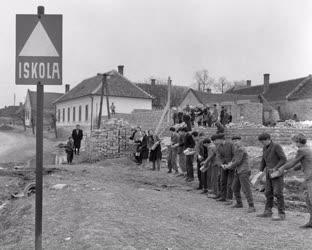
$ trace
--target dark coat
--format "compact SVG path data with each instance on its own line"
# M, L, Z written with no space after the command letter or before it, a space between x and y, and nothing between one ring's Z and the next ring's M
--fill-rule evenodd
M234 154L234 146L232 142L226 142L223 144L218 145L217 150L217 154L219 163L222 164L226 164L232 161Z
M188 132L185 136L184 141L184 147L185 149L190 148L194 148L195 146L195 142L191 134L189 133Z
M237 146L234 150L234 155L232 163L229 168L230 169L234 170L239 174L243 173L247 173L251 171L251 170L248 163L248 156L247 152L245 148L241 146Z
M80 147L81 141L83 138L83 132L80 128L78 131L78 132L77 134L77 129L74 129L72 132L72 139L73 137L75 147Z
M157 147L153 150L151 148L150 153L149 159L152 163L153 162L157 160L161 160L162 158L162 156L161 147L160 142ZM150 138L152 143L154 144L156 141L160 141L161 140L157 137L159 136L151 136Z
M266 168L267 170L272 169L277 169L286 163L287 159L283 150L281 146L278 144L271 142L268 146L264 146L263 149L263 153L262 160L260 166L260 171L262 171Z
M148 143L148 137L149 136L145 135L142 140L142 142L140 146L140 154L142 159L148 159L149 154Z

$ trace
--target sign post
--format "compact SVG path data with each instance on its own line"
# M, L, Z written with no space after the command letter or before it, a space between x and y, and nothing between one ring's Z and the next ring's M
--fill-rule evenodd
M43 166L43 124L44 90L44 85L62 85L62 15L44 15L44 6L38 6L37 15L16 15L16 64L15 77L17 85L37 85L36 108L36 194L35 217L35 250L42 250L42 202L43 198L42 194L43 178L42 174Z

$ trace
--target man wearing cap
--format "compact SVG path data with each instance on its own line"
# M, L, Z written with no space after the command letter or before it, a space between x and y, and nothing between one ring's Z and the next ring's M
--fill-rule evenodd
M306 145L307 141L306 137L302 134L298 134L298 135L293 137L292 139L295 143L298 148L298 150L295 158L284 165L278 169L279 175L282 175L284 170L286 170L297 167L300 162L302 170L303 171L305 175L306 195L306 202L308 210L309 214L310 212L310 217L309 222L304 225L300 227L303 228L312 228L312 150Z
M283 193L284 183L283 176L276 178L272 179L270 176L271 173L277 170L286 163L287 159L283 150L281 146L273 142L270 135L266 133L264 133L258 136L258 140L262 143L263 147L263 154L262 159L260 165L260 170L261 172L265 171L266 177L265 194L266 198L265 209L262 214L257 215L257 217L272 217L272 211L274 198L275 196L277 200L278 212L278 216L272 219L278 221L285 219L285 213L284 198Z
M217 155L219 162L220 166L223 164L227 164L232 161L234 154L234 146L232 142L226 141L225 140L225 135L223 134L217 134L216 137L217 151ZM224 202L228 200L229 201L226 205L230 205L233 197L232 186L232 184L234 176L234 171L230 169L225 169L221 168L221 191L220 189L221 197L216 201L219 201Z
M208 170L206 171L209 171L209 167L211 170L211 176L210 176L212 192L214 196L209 198L217 199L221 197L220 190L220 167L219 162L217 159L217 147L215 143L217 139L217 135L212 135L211 138L211 143L209 144L208 151L208 156L204 163L203 164Z
M178 157L179 166L180 168L182 173L178 176L185 176L186 172L186 160L185 155L183 151L184 151L184 144L185 136L186 132L185 132L184 128L179 128L178 131L178 136L179 134L178 141L177 149Z
M207 148L204 143L206 139L205 138L204 139L205 135L202 131L200 134L199 132L199 139L196 145L196 149L197 167L197 175L199 183L199 187L196 189L204 191L201 193L207 193L208 191L208 190L207 183L208 185L207 178L207 172L203 173L200 171L201 165L201 164L207 157Z
M171 173L173 168L176 174L178 173L177 160L177 153L178 139L178 135L176 132L175 126L170 128L171 136L171 144L168 148L168 173Z
M194 179L193 162L194 158L194 154L187 154L186 157L186 166L187 176L186 181L189 182L193 181ZM189 150L190 151L194 151L195 149L195 142L194 137L198 137L198 133L199 132L195 131L191 133L190 132L186 133L184 143L184 148ZM185 132L186 130L187 132L187 128L183 128Z
M232 189L236 200L236 204L231 208L242 208L243 206L240 190L242 189L246 197L247 201L249 205L248 213L256 212L254 205L252 193L251 188L251 184L249 179L251 174L251 170L248 163L248 155L246 150L241 143L241 136L233 136L232 139L234 146L234 157L231 163L227 165L224 165L225 169L234 170L234 177L232 185Z

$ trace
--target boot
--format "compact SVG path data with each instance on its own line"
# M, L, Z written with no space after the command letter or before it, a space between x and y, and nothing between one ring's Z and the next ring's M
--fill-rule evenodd
M196 189L198 190L202 190L202 187L200 186Z
M220 199L216 199L216 201L221 202L226 202L226 199L222 197L218 198Z
M243 204L241 203L237 203L234 205L230 207L232 208L243 208Z
M256 217L265 218L272 217L272 213L273 214L271 210L266 210L261 214L256 215Z
M225 202L224 205L232 205L233 203L233 201L231 200L229 200Z
M272 218L272 221L281 221L285 220L285 216L286 218L285 214L278 214L278 216Z
M247 213L251 213L256 212L256 210L254 206L249 206L248 211L247 209Z
M204 194L208 193L208 190L204 190L199 194Z

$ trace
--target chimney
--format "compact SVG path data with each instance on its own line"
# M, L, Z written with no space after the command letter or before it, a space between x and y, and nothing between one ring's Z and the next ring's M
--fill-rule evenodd
M266 73L265 75L264 73L264 85L263 92L264 94L268 91L269 87L270 78L270 74Z
M251 87L251 80L247 80L246 83L247 81L247 87Z
M65 94L69 92L70 88L70 85L69 84L65 84Z
M212 89L208 88L206 89L206 93L207 93L211 94L211 90Z
M156 82L156 79L151 79L151 86L155 86Z
M124 74L124 65L118 65L118 73L122 75Z

